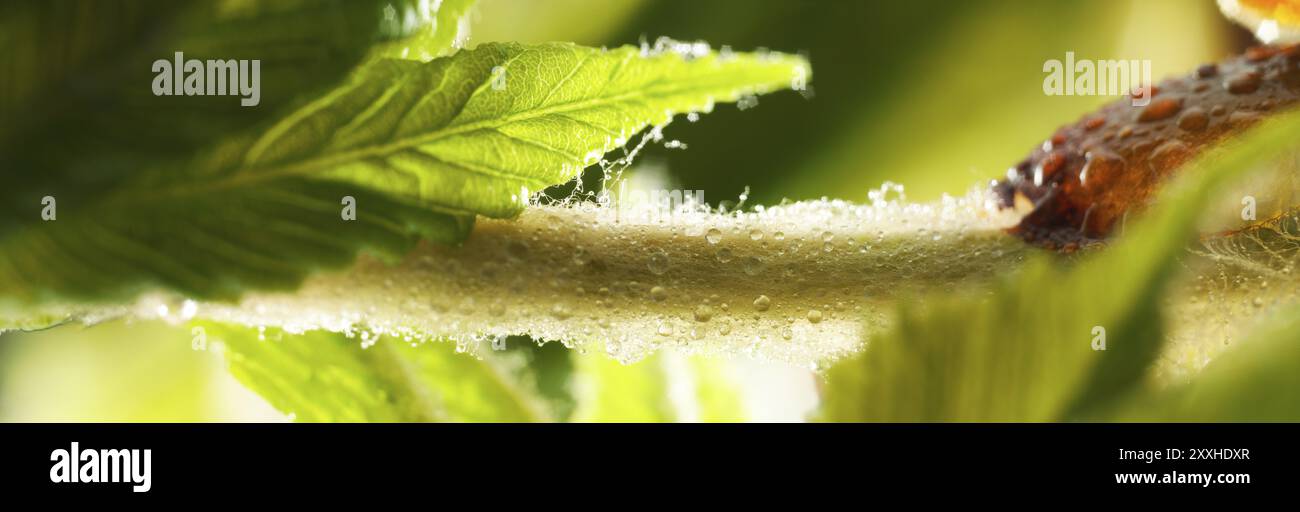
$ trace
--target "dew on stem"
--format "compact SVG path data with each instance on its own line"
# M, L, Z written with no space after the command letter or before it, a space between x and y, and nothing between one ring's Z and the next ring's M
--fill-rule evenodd
M891 303L898 296L986 281L1017 264L1026 245L1002 231L1019 220L1012 211L996 208L996 200L984 189L926 204L907 203L900 186L889 184L871 192L868 205L827 199L721 212L696 203L664 215L582 202L531 206L515 220L481 220L462 247L423 245L395 266L365 257L349 271L312 276L297 293L253 293L237 304L203 303L198 306L199 317L244 324L279 326L290 332L324 329L339 332L364 330L376 335L410 338L416 342L450 339L472 355L499 335L527 335L540 340L558 340L570 348L602 351L624 362L635 361L669 345L693 353L739 353L800 364L836 358L856 351L867 331L887 327ZM849 238L868 251L846 250ZM823 252L824 243L838 250ZM384 281L403 284L386 288Z

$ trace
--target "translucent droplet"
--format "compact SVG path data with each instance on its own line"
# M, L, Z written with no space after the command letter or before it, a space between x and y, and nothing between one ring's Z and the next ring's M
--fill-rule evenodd
M743 263L743 269L746 274L753 276L762 272L765 268L765 263L759 258L754 256L746 257Z
M774 239L778 241L780 241L784 240L785 236L783 232L779 231L777 231L774 235Z
M573 259L574 264L581 266L587 265L591 260L590 256L585 249L579 248L574 252Z
M650 257L647 266L652 273L656 275L661 275L668 271L669 265L669 259L666 253L661 250L656 250Z
M507 255L510 259L517 260L522 260L527 256L528 250L527 244L521 241L513 240L508 243L506 249Z
M712 317L714 313L713 308L707 305L702 304L697 307L694 312L694 319L699 322L708 322Z
M718 249L715 255L717 260L721 263L730 263L733 259L733 254L731 250L725 247Z
M720 242L722 237L721 231L715 228L710 228L707 232L705 236L706 240L711 244L716 244Z
M650 291L650 296L653 300L658 301L662 301L668 298L668 291L664 287L660 286L654 286Z
M731 327L729 322L723 321L719 327L719 333L724 336L731 334Z
M807 318L809 322L815 324L821 322L823 318L823 314L817 309L811 309L807 314Z
M783 327L780 331L782 338L786 340L791 340L793 336L792 328L787 327Z
M771 299L765 295L760 295L753 303L754 308L758 311L767 311L770 307L771 303Z
M825 242L829 242L833 241L834 237L833 233L829 231L824 231L822 235L822 240Z
M673 329L671 324L667 322L661 322L657 329L657 333L661 336L671 336L673 332Z
M755 228L750 230L749 235L752 241L760 241L763 237L763 232L760 230Z
M829 242L824 242L823 247L823 251L828 253L833 252L834 248L834 244L833 243L828 241Z

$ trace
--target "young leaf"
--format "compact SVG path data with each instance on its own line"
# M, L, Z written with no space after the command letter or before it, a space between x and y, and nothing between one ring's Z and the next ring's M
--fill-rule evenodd
M1030 262L1023 271L996 287L991 297L972 296L937 300L919 308L903 304L894 331L872 339L863 353L830 369L823 405L823 418L834 421L1044 421L1092 417L1109 412L1143 377L1162 340L1159 299L1213 192L1231 179L1286 150L1300 132L1300 114L1291 113L1258 128L1240 140L1199 160L1142 222L1111 247L1067 270L1042 257Z
M277 330L257 334L246 328L225 327L219 324L202 324L211 337L222 341L232 375L280 410L303 422L414 421L537 421L546 419L533 392L520 386L490 353L481 359L456 352L452 344L432 342L414 345L391 339L377 341L369 348L340 334L318 332L290 336Z
M725 59L710 53L690 58L674 53L643 55L633 46L607 50L554 43L532 47L514 44L490 44L427 63L396 60L379 61L360 70L347 85L327 94L270 129L244 156L237 171L198 184L203 187L220 187L299 176L350 182L427 204L495 217L509 217L519 213L524 196L554 184L563 183L650 124L667 122L675 114L708 110L716 101L732 101L743 95L787 87L808 65L799 57L777 55L740 55Z
M666 122L674 113L707 111L715 102L788 86L793 76L807 74L804 59L780 55L643 55L633 47L605 51L558 43L539 46L491 44L427 63L384 59L364 67L345 85L304 106L257 137L233 137L180 169L168 164L143 171L122 185L92 193L73 180L48 193L60 199L57 221L40 221L42 194L3 198L23 214L11 229L0 232L0 287L5 301L29 304L62 298L85 299L123 298L158 285L198 298L232 298L248 287L292 287L316 266L337 268L365 247L390 256L402 253L420 236L446 243L463 239L474 214L508 218L521 210L521 196L566 180L646 126ZM347 195L355 199L356 221L340 220L341 202Z

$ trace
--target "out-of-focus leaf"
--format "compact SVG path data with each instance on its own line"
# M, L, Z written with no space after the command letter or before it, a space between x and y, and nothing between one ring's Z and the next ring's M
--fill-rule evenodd
M677 416L670 399L668 379L663 367L661 355L656 355L629 365L624 364L603 354L594 354L577 357L574 379L577 407L574 413L573 422L676 422Z
M202 323L208 337L222 341L232 374L278 409L303 422L410 421L505 422L546 420L534 395L519 383L488 353L481 359L455 352L453 344L433 342L414 345L396 340L379 340L365 349L358 340L325 331L291 335L269 330L260 334L249 329Z
M577 356L574 380L577 405L573 420L579 422L672 422L676 421L733 422L745 420L741 389L729 373L727 361L699 356L685 356L673 353L661 353L635 363L625 365L603 354Z
M74 325L38 332L17 332L0 334L0 422L32 421L53 422L180 422L274 420L274 412L264 408L241 411L242 415L261 412L258 416L231 417L242 395L230 393L222 364L207 353L193 350L185 330L159 322L134 322L112 321L89 327Z
M507 347L514 353L522 354L525 362L515 370L515 378L528 382L536 391L538 396L547 404L551 417L558 421L567 421L571 416L577 404L572 390L572 378L574 370L573 352L558 342L539 342L525 336L512 336L507 338Z
M1231 350L1216 358L1187 384L1137 399L1119 415L1118 419L1145 421L1247 422L1300 422L1300 397L1294 391L1300 388L1300 309L1292 308L1279 314L1279 320L1258 330Z
M222 137L284 114L293 103L336 85L376 43L401 39L426 27L398 24L385 18L385 9L413 10L417 0L167 1L82 2L57 0L49 2L12 2L0 8L0 120L0 160L7 169L21 169L32 176L9 186L31 192L58 192L69 198L77 190L66 183L95 184L99 190L162 160L184 159ZM155 60L174 61L177 52L197 61L259 60L259 101L256 106L240 107L237 84L228 84L227 94L154 96Z
M689 358L689 367L692 375L700 422L740 422L747 420L742 399L742 391L728 371L730 367L725 360L698 356Z
M890 333L871 339L863 354L837 364L829 372L822 417L836 421L1044 421L1095 417L1109 412L1140 383L1162 340L1159 299L1212 194L1233 178L1287 150L1300 132L1300 114L1290 113L1253 130L1250 134L1198 160L1139 224L1128 230L1118 243L1066 270L1044 255L1031 261L1021 272L995 286L991 294L935 299L919 306L901 305L896 326ZM1093 350L1104 328L1105 350Z
M1083 2L1030 0L787 1L783 0L705 1L659 0L649 3L608 42L618 44L664 35L743 47L766 46L807 54L819 76L807 99L790 95L762 98L759 110L719 109L706 124L675 124L666 130L667 136L693 142L688 151L648 147L646 157L662 158L684 188L707 190L711 200L733 199L750 185L749 201L770 205L784 198L809 199L823 196L859 200L885 180L906 184L909 199L927 200L1000 175L1058 127L1108 99L1095 96L1046 96L1041 92L1044 59L1064 59L1067 50L1081 59L1150 59L1156 79L1221 56L1224 23L1211 2L1102 0ZM730 171L735 168L746 169L743 180Z

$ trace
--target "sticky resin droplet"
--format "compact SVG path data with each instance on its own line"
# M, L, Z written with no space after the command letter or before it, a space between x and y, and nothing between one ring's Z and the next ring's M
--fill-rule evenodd
M671 336L673 333L673 329L671 325L667 322L661 322L657 329L657 333L661 336Z
M760 258L753 256L745 258L743 265L744 265L743 269L746 274L752 276L758 275L760 273L765 269L765 264Z
M667 254L661 250L655 250L651 255L647 264L648 269L655 275L661 275L668 271L669 265L669 259Z
M785 340L791 340L793 336L792 328L787 327L783 327L780 331L781 337Z
M662 286L653 286L650 291L650 297L655 301L659 302L667 299L668 295L668 291Z
M765 295L760 295L753 303L753 305L756 310L761 312L766 311L770 308L771 304L771 299Z
M811 309L807 314L807 320L811 323L815 324L821 322L823 318L823 314L817 309Z
M751 229L749 233L750 238L754 241L758 241L762 239L764 235L762 231L758 229Z
M722 238L722 232L716 228L710 228L706 233L705 237L709 244L716 244L720 242Z
M718 249L715 255L716 259L721 263L728 263L733 260L733 254L731 250L725 247Z

